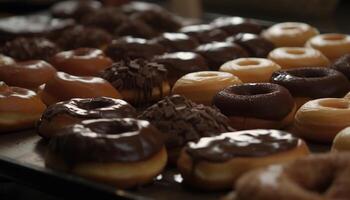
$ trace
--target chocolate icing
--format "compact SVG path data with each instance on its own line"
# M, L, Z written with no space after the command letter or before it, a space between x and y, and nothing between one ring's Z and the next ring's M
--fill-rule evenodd
M164 144L163 143L162 134L148 122L131 118L125 118L121 119L108 119L86 120L62 130L61 133L51 139L49 145L49 151L62 158L69 164L72 164L84 162L136 162L148 159L160 151Z
M295 137L291 134L280 130L269 130L258 129L254 130L250 130L234 132L224 133L218 136L202 138L197 142L191 142L186 145L185 150L194 160L204 160L212 162L224 162L234 158L245 157L261 157L268 156L290 150L296 147L298 144L299 139Z
M350 83L345 76L341 73L333 69L327 68L321 68L312 67L308 68L301 68L282 70L273 73L271 78L271 82L281 85L287 88L293 96L298 97L309 97L314 99L318 98L335 97L343 97L349 90Z
M98 28L90 27L79 26L75 26L64 31L56 41L59 46L64 49L67 50L75 49L83 47L96 48L100 48L104 45L109 44L112 40L112 36L107 32L102 29Z
M152 95L152 91L155 87L159 89L161 97L162 96L163 84L166 80L167 75L167 71L163 65L158 63L140 59L134 60L123 60L115 63L109 68L104 71L101 75L104 79L108 81L118 90L122 90L133 89L138 91L138 96L135 101L137 105L143 102L147 102L151 100Z
M209 65L210 69L217 71L220 67L222 65L226 62L232 60L243 57L248 57L248 53L240 46L238 44L225 42L211 42L213 43L203 44L196 48L195 52L196 52L202 55L206 60Z
M240 33L232 37L228 37L226 41L230 42L234 42L238 44L247 50L251 56L256 57L266 58L269 52L273 50L275 47L273 43L269 41L258 35L249 33Z
M138 58L149 59L156 55L158 55L163 54L165 50L164 47L163 47L158 44L145 40L145 39L127 36L117 40L113 40L111 44L107 46L106 53L106 55L113 59L114 60L118 61L124 59L134 59Z
M10 41L6 42L5 45L0 48L0 53L11 57L16 59L17 60L34 60L39 59L48 60L59 51L58 47L54 43L47 39L43 38L28 38L20 37Z
M167 51L171 52L182 51L190 51L197 47L199 44L196 39L187 35L183 33L164 33L158 37L153 39L154 42L159 44L165 47Z
M231 35L234 35L238 33L249 33L260 34L260 33L263 29L264 28L253 20L249 19L245 19L240 17L221 17L216 19L210 24L213 26L217 28L219 28Z
M331 66L331 68L335 69L335 70L339 71L345 75L348 79L349 81L350 79L350 54L347 54L337 59Z
M118 36L130 36L142 38L147 38L147 39L155 37L160 34L159 33L159 32L141 20L137 19L132 19L132 18L124 21L120 26L116 27L114 34Z
M164 10L165 9L158 5L157 4L144 2L138 1L132 1L122 6L121 7L122 12L129 15L135 13L145 12L154 10L156 11L160 10Z
M230 86L219 92L214 96L213 103L221 112L227 116L249 117L261 119L272 120L280 120L287 116L294 108L294 101L291 95L285 87L276 84L268 83L246 83L246 84Z
M209 25L203 24L201 25L191 25L182 27L179 31L195 38L202 44L211 42L216 41L224 41L228 35L227 34L227 33L219 29L216 29Z
M211 107L193 103L193 102L180 95L171 95L173 96L166 97L154 105L146 109L139 117L139 118L148 120L164 134L166 147L171 149L184 146L189 141L196 141L203 137L214 136L220 133L231 131L233 130L228 124L228 119L217 110Z
M102 7L102 5L99 1L91 0L80 0L76 1L68 0L70 1L65 1L59 2L53 5L50 10L52 15L55 17L62 18L73 18L77 20L78 20L87 15L95 11L96 11Z

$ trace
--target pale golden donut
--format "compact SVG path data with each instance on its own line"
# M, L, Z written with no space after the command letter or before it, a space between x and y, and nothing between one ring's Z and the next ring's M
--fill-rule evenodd
M348 127L342 130L338 133L333 141L332 150L335 151L350 151L350 127Z
M319 31L315 28L305 23L295 22L286 22L282 23L279 23L272 26L262 33L263 37L275 44L278 47L300 47L304 46L305 42L312 37L319 34Z
M312 38L306 43L306 47L310 47L316 49L320 51L327 57L331 60L334 60L348 53L350 53L350 35L334 33L326 33L328 34L323 34L316 36Z
M270 79L273 72L274 72L281 69L279 65L272 61L267 59L261 58L240 58L230 61L226 62L225 64L220 67L220 71L228 72L238 77L243 83L269 82Z
M293 129L294 133L306 139L319 142L325 142L330 143L334 138L338 132L346 127L350 126L350 100L343 98L324 98L310 101L303 105L297 112L295 116L295 121Z
M296 68L305 67L327 67L330 63L328 59L319 51L315 49L310 48L298 47L281 47L275 49L269 53L268 58L281 66L282 69Z
M187 74L176 81L172 90L172 94L180 94L197 103L207 105L212 105L212 100L215 94L219 91L228 86L242 83L240 79L230 73L225 72L211 71L203 71L197 72Z

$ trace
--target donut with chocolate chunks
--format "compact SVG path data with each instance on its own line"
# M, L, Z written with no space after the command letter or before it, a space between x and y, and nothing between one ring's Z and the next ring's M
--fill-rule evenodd
M190 51L196 48L199 44L197 40L190 36L183 33L172 33L166 32L168 33L163 33L163 34L153 39L154 42L159 44L165 47L166 51L170 52L183 51Z
M59 18L72 18L78 20L78 21L83 17L91 13L96 11L101 8L102 8L102 4L98 1L94 0L82 0L84 1L79 0L77 1L69 0L67 1L62 1L55 4L50 8L50 13L51 11L52 16Z
M345 54L345 55L337 59L330 67L342 73L350 80L350 54Z
M202 44L211 42L216 41L224 41L227 37L228 36L227 33L219 29L215 29L215 28L209 25L205 24L200 24L202 25L191 25L182 27L179 31L179 32L184 33L197 39Z
M231 35L234 35L240 33L247 33L260 34L263 29L263 27L253 20L249 19L245 19L240 17L220 17L211 22L211 24L213 27L221 29L227 33Z

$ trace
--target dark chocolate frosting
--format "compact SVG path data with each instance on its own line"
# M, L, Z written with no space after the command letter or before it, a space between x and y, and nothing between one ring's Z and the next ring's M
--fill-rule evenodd
M203 25L191 25L182 27L179 31L195 38L202 44L211 42L216 41L224 41L227 37L228 36L227 33L219 29L217 29L212 26L205 24L201 24Z
M135 162L145 160L159 152L164 145L163 143L162 134L147 121L128 118L116 119L105 119L85 120L78 124L66 128L61 131L61 133L51 139L49 145L49 151L64 159L68 164L72 164L84 162Z
M294 100L288 90L282 86L276 84L268 83L246 83L246 84L230 86L219 92L215 95L213 99L213 103L221 112L227 116L249 117L268 120L280 120L287 116L294 108Z
M128 58L129 59L134 59L138 58L149 59L156 55L160 55L164 53L165 51L164 47L158 44L146 40L144 39L127 36L117 40L113 40L111 44L107 46L107 48L105 52L107 56L108 56L114 60L117 61Z
M206 60L208 64L210 69L217 71L225 62L239 58L244 57L248 57L248 53L240 46L238 44L226 42L211 42L213 43L203 44L196 48L195 52L196 52L202 55Z
M43 38L28 38L20 37L10 41L6 42L0 49L0 53L11 57L17 60L38 60L36 59L48 60L54 55L59 52L59 48L56 45L56 44L47 39Z
M102 72L101 76L108 81L118 90L130 89L134 89L138 91L138 96L136 100L136 104L143 102L147 102L151 99L152 95L152 91L156 86L159 90L162 97L163 84L166 80L167 75L167 71L164 65L158 63L140 59L135 60L124 60L117 62L113 63L111 67Z
M154 42L159 44L165 47L167 51L171 52L182 51L190 51L197 47L199 44L197 40L190 36L183 33L164 33L158 37L153 39Z
M173 96L166 97L154 105L146 109L139 117L139 118L148 120L164 134L166 144L167 148L175 148L184 146L189 141L196 141L203 137L214 136L224 132L232 131L233 130L228 124L228 119L216 109L211 107L193 103L193 102L180 95L171 95Z
M160 34L159 33L159 32L152 27L147 24L141 20L137 19L132 19L132 18L124 21L120 26L116 27L114 34L117 36L130 36L142 38L146 38L147 39L155 37Z
M94 0L79 0L77 1L69 0L67 1L62 1L57 3L52 6L50 10L52 15L55 17L62 18L73 18L77 20L81 19L82 17L95 11L101 8L102 4L98 1Z
M339 71L345 75L348 79L349 81L350 79L350 54L347 54L337 59L331 66L331 68L335 69L335 70Z
M245 19L240 17L221 17L216 19L210 24L213 26L217 28L219 28L231 35L234 35L238 33L249 33L260 34L260 33L263 29L263 27L253 20L249 19Z
M96 48L100 48L104 45L106 45L112 41L112 36L107 32L102 29L98 28L90 27L79 26L75 26L64 31L56 41L58 45L62 48L66 50L70 50L79 48L83 47Z
M283 70L277 71L273 73L271 78L271 82L281 85L287 88L293 96L298 97L309 97L315 99L315 98L338 97L342 97L348 92L350 88L350 84L346 77L341 73L333 69L321 67L311 67L309 68L300 68Z
M273 43L269 41L258 35L249 33L240 33L232 37L228 37L226 41L230 42L234 42L238 44L247 50L251 56L256 57L266 58L269 52L273 50L275 47Z
M290 150L297 147L299 139L295 137L291 134L280 130L269 130L257 129L255 130L250 130L234 132L224 133L218 136L201 138L198 142L191 142L186 145L185 150L195 161L204 160L214 162L224 162L234 158L245 157L261 157L268 156Z

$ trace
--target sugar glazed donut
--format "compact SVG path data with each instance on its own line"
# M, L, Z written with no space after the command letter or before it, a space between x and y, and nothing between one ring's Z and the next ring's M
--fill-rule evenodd
M96 98L88 98L84 99L78 98L74 98L67 101L60 102L52 105L47 108L42 115L37 125L37 130L38 134L44 138L50 138L54 136L60 130L66 127L82 121L88 119L111 118L115 118L136 117L136 111L131 105L124 101L120 99L116 99L105 97L98 97Z
M319 31L315 28L307 24L298 22L286 22L282 23L279 23L272 26L266 30L262 33L263 37L272 42L278 47L302 47L308 40L314 36L319 34Z
M61 52L53 56L50 62L57 69L64 72L68 73L72 75L83 76L97 76L105 69L111 66L113 62L110 58L106 57L104 53L100 49L86 48L80 48L78 49Z
M221 66L219 70L224 72L228 72L231 73L239 78L242 82L246 83L269 82L270 79L273 72L274 72L281 69L281 67L277 64L270 60L261 58L241 58L226 62L225 64Z
M335 33L328 33L326 34L322 34L314 37L309 40L306 44L307 47L310 47L318 50L331 60L334 60L346 54L350 53L350 35L341 34Z
M304 104L297 112L295 116L295 120L293 130L293 132L301 137L311 141L327 143L331 143L338 132L347 127L350 126L350 100L343 98L324 98L310 101Z
M162 134L147 121L128 118L119 119L108 119L86 120L65 129L63 134L59 134L51 139L48 148L48 153L45 159L46 166L55 169L67 171L80 176L97 181L113 185L119 188L129 188L145 184L152 181L154 177L160 174L167 162L167 155L162 138Z
M212 100L215 94L226 87L231 85L242 84L241 80L237 77L231 74L226 72L208 71L202 71L198 72L195 72L187 74L176 81L174 85L172 90L172 94L179 94L184 96L198 104L210 105L212 104Z
M293 98L286 88L277 84L265 83L247 83L242 85L230 86L220 91L214 96L213 105L217 108L230 119L230 125L234 128L240 130L259 128L268 128L279 129L287 126L293 122L294 116L296 109ZM271 107L273 104L273 110Z
M48 63L42 60L29 60L31 61L14 62L10 64L6 64L0 65L0 80L4 81L8 85L20 87L35 90L41 85L47 82L52 79L56 72L56 69Z
M16 87L11 87L7 86L4 82L0 82L0 133L12 131L18 131L23 129L30 128L34 127L36 122L39 120L41 115L44 111L46 107L45 105L36 94L36 93L30 90L22 88Z
M284 165L275 165L259 170L250 172L238 180L235 185L235 197L231 200L304 200L345 199L343 200L349 199L350 193L348 186L350 183L350 153L332 153L330 154L317 154L295 160L294 162Z
M178 161L178 167L184 179L184 182L193 187L208 190L219 190L231 188L235 181L243 174L251 170L272 164L289 162L300 157L307 155L309 151L305 143L300 139L295 137L289 133L277 130L269 130L257 129L244 131L224 133L218 136L201 138L198 142L190 142L183 148Z
M312 68L302 68L290 69L278 71L273 73L271 78L271 82L277 84L281 85L287 88L294 98L298 109L300 107L309 100L320 98L335 97L343 97L350 89L350 84L346 77L341 73L333 69L327 68L322 68L314 67Z
M89 76L75 76L67 74L63 72L57 72L53 77L53 78L40 88L38 93L41 98L46 105L50 105L58 102L63 101L69 100L73 98L83 98L102 97L102 96L115 98L119 99L122 97L119 93L112 85L102 78Z
M328 59L319 51L315 49L310 48L294 47L281 47L275 49L269 53L268 58L269 59L275 62L280 65L283 69L295 68L306 67L328 67L330 63Z
M335 60L333 64L332 62L331 68L332 68L342 73L350 80L350 54L346 54L341 57Z

